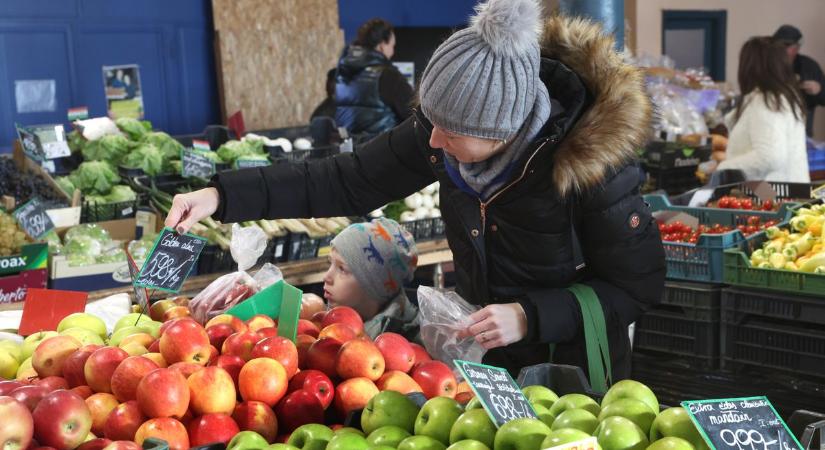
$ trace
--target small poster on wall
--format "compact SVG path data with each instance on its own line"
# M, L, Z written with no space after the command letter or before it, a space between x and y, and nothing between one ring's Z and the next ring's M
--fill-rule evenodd
M106 66L102 68L108 115L114 119L125 117L142 119L144 115L144 109L140 79L139 66L135 64L129 65Z

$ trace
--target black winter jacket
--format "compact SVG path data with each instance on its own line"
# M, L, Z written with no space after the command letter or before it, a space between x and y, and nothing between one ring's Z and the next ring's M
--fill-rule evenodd
M543 44L541 76L549 88L557 113L552 116L507 185L485 203L457 188L445 171L442 150L428 147L431 124L419 113L352 154L344 154L321 161L220 173L212 180L222 196L216 218L228 223L256 218L313 217L364 214L392 200L403 198L436 180L440 181L441 210L456 268L457 292L470 302L480 305L518 301L524 308L528 321L527 337L518 343L486 353L485 362L508 368L514 374L525 365L547 362L549 343L557 343L553 361L588 368L580 307L566 287L575 282L587 284L597 292L607 320L614 380L630 376L630 350L627 328L649 305L657 303L663 289L665 271L664 254L656 223L639 193L638 169L634 162L634 150L648 135L651 106L643 90L641 73L623 63L599 28L585 21L554 18L547 21L545 35L554 37Z

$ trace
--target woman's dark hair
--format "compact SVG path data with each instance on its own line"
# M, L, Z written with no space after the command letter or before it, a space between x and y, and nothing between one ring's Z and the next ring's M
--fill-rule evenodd
M738 71L738 79L743 101L740 101L736 109L735 120L738 121L745 107L744 98L753 91L758 89L764 94L766 105L773 110L781 110L783 96L790 105L795 118L799 120L804 120L805 114L805 105L793 70L787 59L785 46L780 42L770 37L753 37L744 44L741 50Z
M357 35L353 43L366 48L373 49L382 42L388 41L393 33L393 28L392 24L385 20L380 18L373 18L364 23L358 30Z

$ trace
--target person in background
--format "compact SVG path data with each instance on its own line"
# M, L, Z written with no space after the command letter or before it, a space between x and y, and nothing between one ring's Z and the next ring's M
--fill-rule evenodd
M418 310L408 299L404 290L404 284L412 281L417 264L418 256L413 236L392 219L380 218L368 223L357 223L349 226L333 239L329 256L330 266L324 277L324 297L330 307L347 306L356 310L364 321L365 331L372 339L384 332L395 332L412 341L418 341Z
M375 18L368 21L359 28L356 39L345 51L338 64L335 97L337 107L335 117L338 126L346 128L351 135L370 138L390 129L411 116L411 104L414 94L413 90L403 75L394 67L390 61L394 53L395 37L392 25L384 19Z
M327 73L325 86L326 90L326 98L315 108L310 117L310 122L317 117L329 117L333 119L335 118L336 110L335 98L336 80L336 69L332 68Z
M792 63L793 71L797 77L796 81L802 90L807 111L806 132L808 136L812 136L814 112L817 106L825 106L825 76L819 64L811 58L805 55L799 54L803 36L799 29L790 25L783 25L774 33L773 38L780 42L785 46L787 58Z
M783 60L785 46L769 37L753 37L745 43L740 53L738 73L738 81L742 94L742 99L726 118L730 131L727 150L727 158L717 166L716 170L737 169L743 171L747 180L764 180L782 182L810 182L806 148L805 125L805 104L795 82L792 67Z

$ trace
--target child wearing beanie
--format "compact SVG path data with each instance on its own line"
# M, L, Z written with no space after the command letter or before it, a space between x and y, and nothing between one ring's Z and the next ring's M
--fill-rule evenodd
M347 306L356 310L364 321L365 331L372 339L384 332L394 332L416 341L418 333L418 310L408 299L403 288L404 284L412 280L418 257L413 237L395 221L383 217L368 223L357 223L349 226L332 240L330 258L330 266L324 278L324 296L330 307Z

